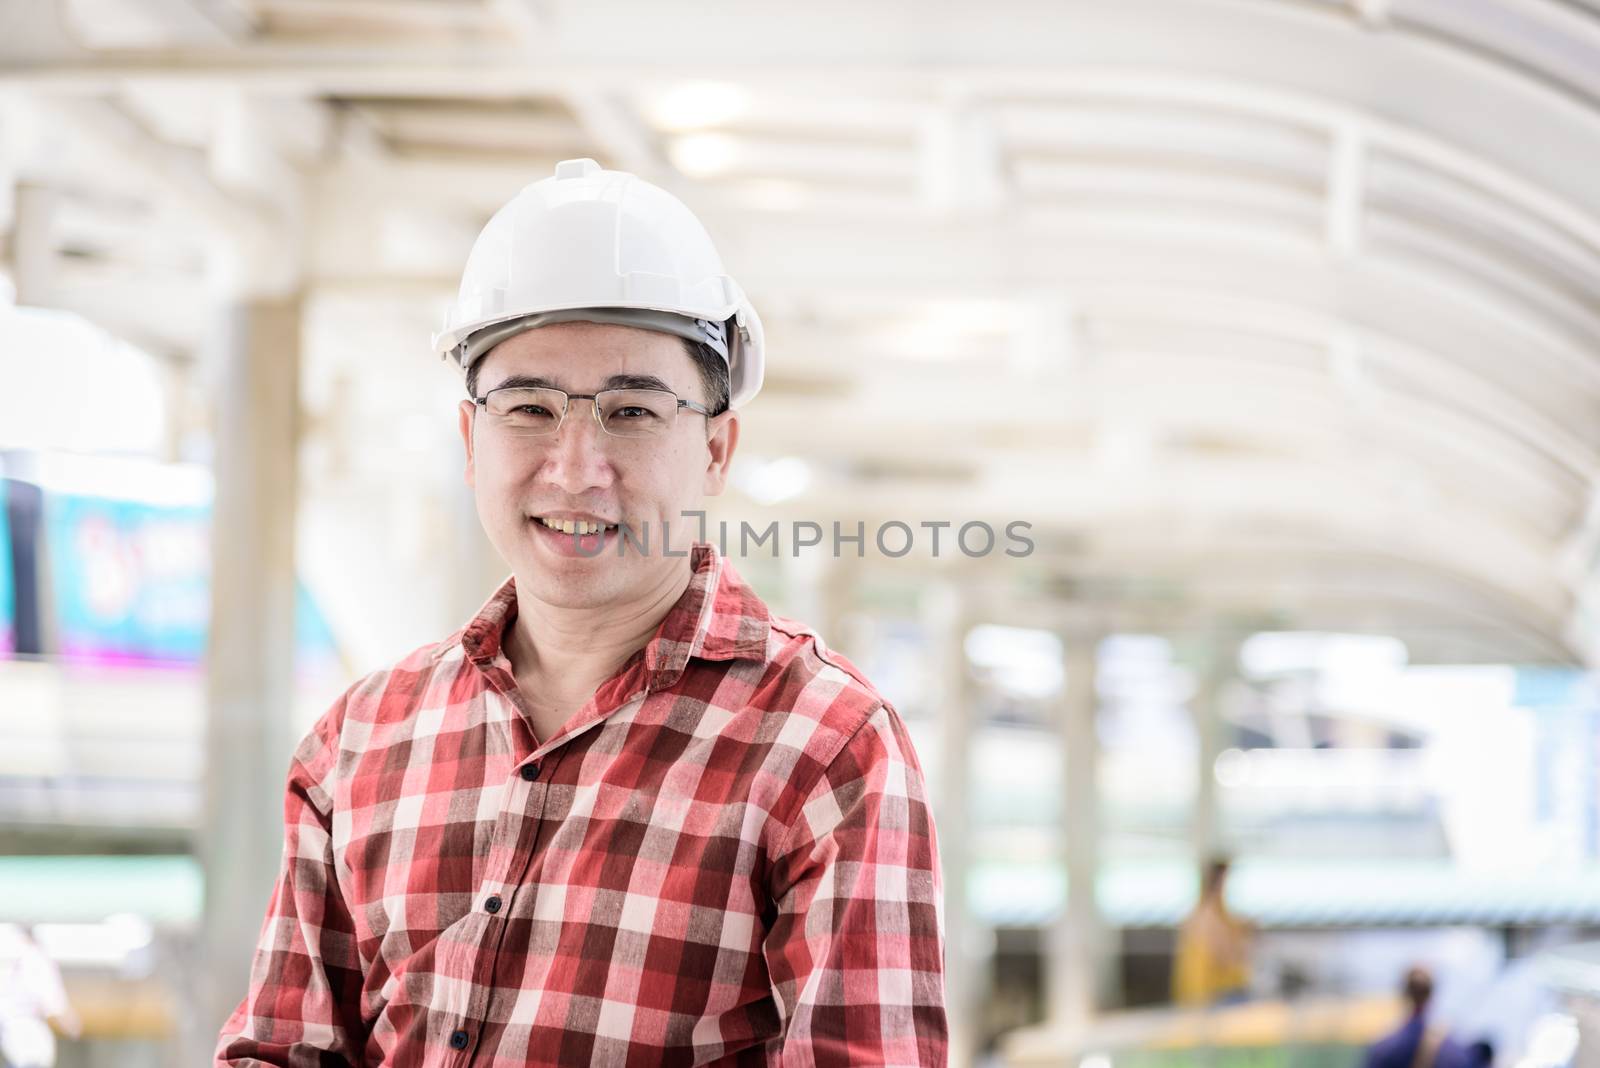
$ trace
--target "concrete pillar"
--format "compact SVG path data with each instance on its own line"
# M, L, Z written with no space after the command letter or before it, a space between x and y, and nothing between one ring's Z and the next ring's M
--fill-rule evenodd
M15 291L15 304L27 306L49 306L56 289L56 220L59 195L55 189L20 183L14 187L9 245L9 266Z
M1048 933L1046 971L1048 1018L1052 1023L1078 1029L1088 1024L1105 998L1107 982L1108 940L1094 890L1099 866L1100 825L1097 780L1098 765L1096 668L1097 642L1091 635L1064 634L1066 681L1059 709L1065 756L1065 784L1062 823L1068 887L1066 908Z
M1197 738L1197 779L1191 833L1191 845L1200 872L1207 860L1221 849L1223 841L1215 767L1217 759L1226 746L1221 704L1228 683L1235 676L1239 648L1236 639L1219 639L1208 649L1191 707Z
M294 642L295 527L299 406L300 298L239 300L226 309L217 334L211 630L207 667L206 801L199 848L205 871L204 962L196 989L195 1050L208 1053L218 1028L246 991L249 964L281 858L284 780L294 740L290 723Z
M950 1028L950 1066L964 1068L975 1063L982 1034L982 1008L990 982L992 935L973 918L966 881L973 862L971 823L971 750L976 721L976 693L968 671L964 641L970 622L961 589L953 584L932 585L923 594L922 611L934 657L936 713L940 731L937 784L932 801L943 878L946 937L946 1002Z

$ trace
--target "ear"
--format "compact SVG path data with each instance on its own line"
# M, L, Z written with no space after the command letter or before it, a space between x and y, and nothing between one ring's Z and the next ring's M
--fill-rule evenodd
M712 419L707 439L708 463L703 481L702 492L707 495L720 495L725 488L732 459L738 442L739 432L739 420L736 412L729 410Z
M459 429L465 446L466 460L464 472L464 482L470 487L475 486L473 426L478 406L470 400L462 400L459 405Z

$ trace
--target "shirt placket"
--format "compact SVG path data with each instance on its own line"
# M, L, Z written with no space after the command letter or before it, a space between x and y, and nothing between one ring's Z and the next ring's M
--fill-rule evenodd
M566 744L595 726L605 717L596 715L575 733L562 733L540 745L511 771L511 778L503 794L484 875L475 891L473 914L479 926L469 941L478 948L463 964L469 991L467 1019L452 1022L447 1042L454 1054L446 1063L453 1065L470 1065L482 1043L482 1030L489 1018L498 958L514 897L523 914L531 914L538 886L526 878L538 851L551 782ZM525 716L524 722L532 722L503 653L484 669L493 691L484 698L505 701L511 720ZM626 700L642 695L642 689Z
M451 1066L471 1064L482 1045L482 1030L487 1025L496 962L514 899L520 907L531 910L531 899L538 889L525 878L536 852L548 797L548 786L566 738L539 748L514 766L504 787L484 873L474 890L471 919L477 926L464 941L476 950L460 960L460 973L469 990L466 1016L450 1021L446 1041L452 1053L445 1062ZM505 702L509 722L513 723L526 712L503 656L483 669L492 687L483 698Z

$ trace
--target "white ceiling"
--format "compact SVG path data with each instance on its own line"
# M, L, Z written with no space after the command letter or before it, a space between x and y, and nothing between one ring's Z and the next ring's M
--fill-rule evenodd
M434 412L456 387L425 349L473 236L493 209L560 159L588 155L670 186L703 216L767 323L770 385L748 412L744 447L754 460L807 457L817 477L770 514L1033 521L1042 552L1023 567L970 567L998 615L1031 601L1119 626L1202 626L1217 620L1401 632L1419 659L1577 659L1600 651L1586 616L1600 526L1600 4L1579 0L1108 0L1097 2L678 4L560 0L63 0L5 7L0 26L0 149L13 197L8 242L22 299L77 309L180 364L195 359L222 292L298 288L307 296L307 402L323 434ZM344 479L394 478L394 456L336 448L346 467L307 475L313 495ZM382 411L337 421L334 384L359 379L381 390Z

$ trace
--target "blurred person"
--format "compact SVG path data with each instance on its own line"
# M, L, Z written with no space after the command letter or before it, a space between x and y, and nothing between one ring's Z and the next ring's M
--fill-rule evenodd
M1247 998L1250 984L1250 952L1255 932L1254 925L1233 915L1226 906L1225 893L1230 862L1218 856L1207 863L1198 902L1179 928L1174 961L1172 984L1174 1001L1183 1006L1204 1006L1236 1003Z
M243 999L219 1035L216 1064L531 1065L610 1063L946 1064L942 882L922 773L902 719L858 670L803 624L772 614L714 545L682 537L702 496L722 493L740 434L739 409L761 385L762 326L691 212L667 192L583 159L526 188L491 220L471 251L457 304L435 346L463 366L468 394L457 418L479 521L513 574L462 629L355 683L298 745L288 775L285 854Z
M81 1033L79 1021L69 1002L58 966L24 927L13 923L0 923L0 1064L7 1068L49 1068L57 1062L56 1031L73 1036Z
M1470 1048L1464 1047L1438 1028L1429 1026L1425 1015L1433 993L1432 975L1425 967L1413 966L1404 975L1401 993L1407 1010L1407 1017L1400 1027L1371 1046L1365 1057L1364 1068L1482 1068L1493 1059L1493 1050L1487 1041L1476 1043Z

